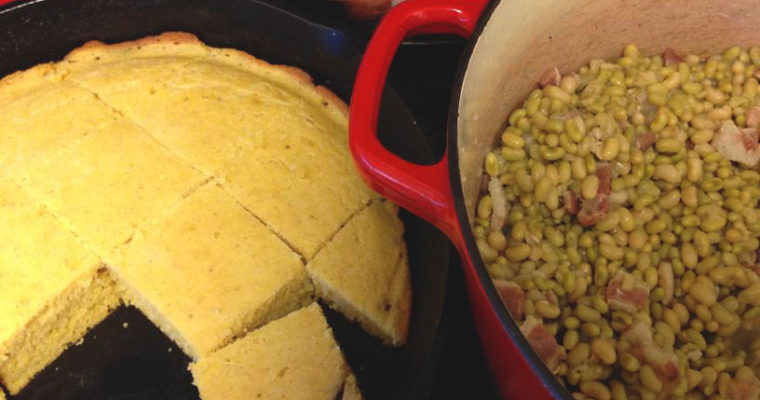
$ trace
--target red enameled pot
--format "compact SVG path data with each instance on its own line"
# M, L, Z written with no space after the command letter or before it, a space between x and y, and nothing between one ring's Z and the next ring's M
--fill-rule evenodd
M350 146L360 171L373 189L434 224L450 238L457 248L463 261L464 274L473 314L483 347L502 396L512 399L535 399L565 397L566 393L532 351L499 299L477 250L471 231L462 188L459 159L462 155L451 150L457 149L458 92L462 84L461 68L449 118L449 142L447 151L438 163L426 166L410 163L391 153L377 140L376 129L382 88L395 51L404 39L419 34L454 34L469 38L481 29L478 20L491 12L493 8L486 9L488 0L413 0L401 4L390 11L379 25L366 51L356 79L352 97L350 117ZM474 41L470 41L466 54L471 53ZM479 182L480 175L469 177Z
M563 73L574 71L594 58L612 59L618 56L625 45L634 42L644 54L660 54L667 46L686 54L713 54L734 45L749 46L760 44L760 9L753 0L724 1L702 0L635 0L622 2L618 0L409 0L393 8L379 25L367 49L354 86L350 117L350 146L356 162L364 177L374 189L435 225L446 234L456 246L461 257L473 315L485 353L502 396L508 399L572 398L538 359L501 302L487 273L474 241L471 222L480 190L483 160L504 128L508 114L522 103L547 68L556 67ZM410 36L435 33L456 34L470 39L459 66L459 74L452 92L448 124L448 147L443 159L434 165L424 166L407 162L385 150L376 137L380 92L393 56L401 41Z

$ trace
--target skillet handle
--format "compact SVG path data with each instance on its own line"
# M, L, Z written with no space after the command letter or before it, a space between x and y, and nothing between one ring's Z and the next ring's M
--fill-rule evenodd
M425 166L408 162L387 150L377 138L377 123L382 91L391 62L401 42L407 37L420 34L454 34L467 38L473 33L477 20L488 1L484 0L408 0L391 9L378 26L368 46L358 71L351 99L349 134L349 144L360 173L373 189L436 226L451 238L457 235L457 223L447 168L448 149L440 161L433 165Z

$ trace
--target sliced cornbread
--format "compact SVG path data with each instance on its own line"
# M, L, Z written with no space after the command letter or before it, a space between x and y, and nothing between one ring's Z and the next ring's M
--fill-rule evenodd
M324 299L332 306L350 318L358 321L364 329L393 345L400 345L406 340L411 300L411 286L405 246L403 239L403 225L396 215L397 207L388 201L376 200L350 220L307 265L307 269L316 287L318 295Z
M137 226L175 203L205 179L201 174L168 152L148 135L105 105L88 91L66 85L45 91L45 96L20 98L0 108L0 138L18 144L0 150L5 156L4 170L17 182L32 193L36 199L49 207L58 218L99 255L103 256L113 247L127 240ZM21 109L33 110L30 118Z
M344 385L341 400L362 400L363 398L355 376L352 372L346 379Z
M7 168L18 164L22 168L28 163L30 158L40 159L58 148L80 140L85 136L108 124L112 117L109 109L93 95L73 84L58 81L53 78L45 79L40 74L27 72L14 74L11 79L7 78L0 81L0 142L4 144L0 148L0 163ZM16 86L9 86L8 81L15 82L30 90L9 95Z
M272 65L235 50L209 48L189 34L171 33L115 45L92 42L72 52L60 63L43 65L0 79L0 175L0 211L0 241L0 294L0 327L0 379L14 395L38 372L122 300L135 305L197 362L192 368L205 399L251 398L249 393L222 382L251 380L241 387L260 387L263 397L334 399L338 394L359 393L318 306L313 304L315 282L326 301L390 344L405 341L409 312L409 274L397 210L369 190L356 173L347 148L345 104L298 69ZM227 357L252 365L250 374L228 363ZM251 354L265 358L270 366L250 361Z
M57 357L69 344L80 339L88 329L103 319L120 302L113 282L98 260L84 249L70 233L41 206L37 204L21 189L4 176L0 176L0 235L0 328L0 380L12 393L16 393L38 372Z
M348 368L319 306L315 303L310 306L294 312L251 333L236 342L209 355L192 364L190 368L201 396L205 400L244 400L255 399L334 400L340 392L348 372Z
M86 88L149 132L161 143L208 175L216 175L237 199L308 259L354 213L375 196L363 183L354 169L347 147L347 123L344 104L328 91L314 87L307 75L295 68L271 65L236 50L208 48L195 39L184 36L176 40L187 46L195 44L199 50L190 57L186 47L180 47L176 55L170 45L155 57L146 49L161 45L161 41L137 42L112 46L92 44L74 52L60 68L71 68L68 78ZM144 52L141 56L133 58L122 56L131 47Z
M192 358L197 359L243 335L248 331L310 302L313 290L299 257L215 183L209 182L185 199L175 208L139 231L129 243L117 249L109 264L126 288L126 300L139 308Z

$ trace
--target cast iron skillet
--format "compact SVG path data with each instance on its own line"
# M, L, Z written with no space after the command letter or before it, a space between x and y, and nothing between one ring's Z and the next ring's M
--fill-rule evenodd
M361 44L319 13L295 9L292 3L256 0L38 0L14 3L0 7L0 76L41 63L59 59L69 51L87 41L95 39L113 43L174 30L192 32L208 45L241 49L270 62L296 66L310 73L316 82L326 86L347 101L363 49ZM70 399L74 400L145 399L197 399L198 395L187 369L188 358L134 308L121 308L89 333L82 344L71 348L33 380L15 399ZM387 348L336 313L326 309L327 317L367 399L397 399L427 397L446 320L441 321L448 277L449 243L435 228L403 211L413 286L413 309L408 344L398 349ZM432 159L422 136L405 106L392 91L385 92L381 130L386 146L402 156L418 163L430 163Z

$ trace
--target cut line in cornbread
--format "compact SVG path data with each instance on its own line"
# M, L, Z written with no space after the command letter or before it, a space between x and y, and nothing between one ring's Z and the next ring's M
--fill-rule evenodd
M2 145L0 150L8 161L4 168L10 177L32 193L35 198L50 208L66 226L101 258L115 246L127 240L138 226L174 204L205 179L199 172L169 153L149 136L98 100L90 93L82 89L68 87L60 90L50 90L48 96L11 103L0 109L0 139L11 137L23 144L7 149ZM34 110L32 118L16 109L20 107ZM58 136L70 139L64 142Z
M397 216L397 207L390 202L376 200L350 220L307 265L307 270L315 285L318 295L350 319L358 321L364 329L393 346L405 343L408 327L411 301L411 285L405 245L403 238L403 225Z
M299 256L293 252L214 182L209 182L180 202L176 208L144 228L127 244L117 249L109 264L125 287L126 300L137 307L184 350L193 359L203 356L273 319L281 316L311 301L313 290Z
M36 204L22 189L0 174L0 227L0 271L0 292L2 299L0 316L0 380L13 395L26 385L35 375L63 352L67 346L83 337L87 330L101 321L120 303L111 277L98 260L84 249L70 233L49 214L45 208Z
M156 140L207 175L217 177L232 195L307 259L353 214L375 197L357 174L347 148L347 122L345 105L330 92L313 85L308 75L292 67L271 65L240 51L207 47L193 37L183 36L177 38L185 47L164 46L164 53L148 51L149 43L110 46L91 44L67 57L60 68L70 70L69 79L97 94L99 98L149 132ZM140 57L129 58L123 55L139 47ZM199 49L189 57L187 47L194 44Z
M320 307L314 303L250 333L241 339L191 364L190 369L203 400L244 400L255 399L308 400L333 400L339 395L349 371Z
M6 168L16 166L21 168L30 163L29 159L41 159L57 149L75 142L109 124L114 118L109 109L93 95L71 83L43 79L36 73L27 71L13 75L10 81L31 89L28 91L11 96L4 91L9 88L7 78L0 81L0 141L3 145L0 149L0 161Z

